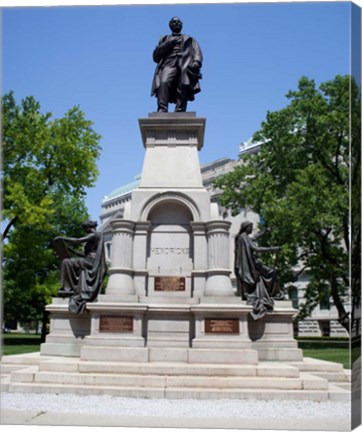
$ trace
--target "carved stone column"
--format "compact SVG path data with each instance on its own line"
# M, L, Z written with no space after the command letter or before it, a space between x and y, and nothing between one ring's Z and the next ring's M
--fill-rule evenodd
M202 296L205 290L206 274L208 267L207 237L206 236L206 224L203 222L191 222L191 226L193 231L193 246L194 254L193 252L194 269L192 273L194 290L193 291L193 296L198 297Z
M207 230L208 250L208 266L205 296L232 296L234 295L231 283L230 276L231 273L229 261L229 233L231 222L222 220L215 220L206 223Z
M133 257L134 279L134 285L136 292L139 296L145 296L147 288L147 282L148 272L146 268L147 250L147 243L149 232L151 224L148 220L144 222L137 222L135 226L134 237Z
M111 222L113 235L112 239L111 256L110 278L107 287L107 295L131 295L135 294L135 290L133 282L133 268L132 264L133 252L133 240L135 223L133 221L122 219L116 219Z

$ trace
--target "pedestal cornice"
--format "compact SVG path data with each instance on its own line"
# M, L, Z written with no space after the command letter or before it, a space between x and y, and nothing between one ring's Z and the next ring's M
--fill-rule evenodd
M196 145L199 151L203 146L206 119L202 118L196 117L194 113L151 113L148 118L143 118L139 119L139 124L141 131L142 139L144 147L159 145Z

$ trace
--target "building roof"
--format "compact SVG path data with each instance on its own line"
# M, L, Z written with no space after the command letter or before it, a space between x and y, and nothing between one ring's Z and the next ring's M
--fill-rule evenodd
M121 186L114 190L108 195L103 197L103 202L109 201L113 199L114 198L122 196L127 194L139 186L141 176L137 175L133 181L124 185Z

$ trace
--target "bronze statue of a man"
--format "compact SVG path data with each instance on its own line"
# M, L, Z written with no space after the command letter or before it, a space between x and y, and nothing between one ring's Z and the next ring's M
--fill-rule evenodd
M278 297L280 289L277 275L275 270L264 265L258 260L257 254L267 252L279 252L281 247L259 247L256 242L257 238L264 234L263 232L253 238L249 236L253 230L253 223L246 221L241 224L239 232L235 238L235 262L234 266L237 279L238 293L248 304L253 306L253 310L251 314L254 320L262 318L268 312L272 312L274 305L273 297Z
M158 104L157 110L160 112L168 112L168 103L176 103L175 112L185 112L187 107L187 102L194 100L194 95L200 91L199 79L202 77L200 71L203 59L200 47L195 39L187 35L181 34L182 26L182 21L177 17L173 17L168 24L173 34L161 37L161 38L153 53L153 59L157 64L152 86L151 96L157 96Z
M57 294L62 297L69 297L69 310L76 313L81 313L85 311L86 303L95 301L100 291L107 271L104 247L103 234L96 231L97 222L93 221L88 221L82 224L82 227L86 233L86 236L79 238L58 237L54 239L54 245L57 252L62 260L61 265L61 281L62 287ZM79 245L84 244L83 253L75 252L68 245ZM72 253L78 257L70 257Z

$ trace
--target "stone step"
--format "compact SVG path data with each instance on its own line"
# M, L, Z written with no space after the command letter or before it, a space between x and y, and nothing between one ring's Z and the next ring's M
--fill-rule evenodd
M351 383L349 382L330 382L331 385L339 387L346 390L351 391Z
M289 364L293 366L298 367L300 371L313 372L321 371L322 372L343 372L344 370L342 364L321 360L309 358L305 357L302 362L290 362Z
M342 372L327 372L317 371L312 373L317 376L318 376L327 380L330 382L344 382L348 383L348 381L344 373Z
M290 399L314 401L325 401L330 400L342 402L350 402L350 392L336 388L329 388L328 391L322 390L300 390L256 389L239 389L241 390L228 389L221 391L218 389L207 389L209 390L195 388L190 391L189 389L177 388L170 389L166 389L166 397L170 399L181 399L186 398L195 399L246 399L269 400L283 400Z
M174 376L182 375L193 376L248 376L271 377L299 378L299 369L286 365L274 365L262 364L257 366L253 365L238 365L240 366L228 365L196 364L172 363L128 363L112 362L72 361L71 362L55 360L51 361L41 362L39 366L39 371L58 372L104 373L123 374L165 375Z
M147 398L186 399L247 399L270 400L275 399L280 400L291 399L317 401L327 401L329 395L327 391L313 390L295 390L255 389L250 388L240 389L236 389L194 388L155 388L115 386L75 385L40 383L18 383L14 382L9 385L9 392L36 393L68 393L80 395L108 395L122 397Z
M336 386L330 383L329 384L328 393L330 401L341 402L351 402L351 394L350 390L348 390L344 389L339 386Z
M166 390L166 397L170 399L238 399L272 400L282 400L291 399L315 401L328 401L328 394L326 391L316 390L282 390L260 389L243 389L239 390L230 389L221 392L219 389L207 389L209 390L193 388L192 390L180 388L174 388Z
M11 373L10 378L10 382L34 382L35 376L35 374L39 371L38 366L27 366L27 367L17 370Z
M212 388L224 389L225 388L253 388L276 389L302 389L303 385L302 380L298 378L252 377L221 377L199 376L186 376L148 375L123 374L73 373L41 372L33 373L33 379L35 383L95 385L106 386L139 387L160 387L164 388L177 387L189 387ZM33 371L29 369L27 373L26 370L15 372L12 376L12 382L23 382L31 380Z
M16 364L25 365L32 365L39 364L41 357L40 358L40 353L31 353L27 354L22 354L12 355L2 356L1 360L1 364L2 366L7 364L18 365Z
M348 379L341 365L322 361L307 361L298 367L294 364L266 361L256 365L244 364L238 365L204 364L200 363L194 364L170 362L134 363L126 363L103 361L82 361L78 358L64 358L34 355L27 356L8 356L3 364L9 371L2 380L2 391L50 393L106 394L131 397L180 398L199 398L204 399L227 398L245 399L249 398L268 399L296 399L350 401L350 391L347 387ZM330 384L323 374L327 374L327 378L346 376L345 380ZM327 366L328 372L323 372Z
M309 373L301 372L300 375L301 380L302 378L303 387L304 389L309 390L328 390L329 386L329 384L327 380Z
M10 375L8 376L1 377L0 386L1 393L2 392L8 392L9 390L10 379Z
M1 364L0 368L1 372L1 374L9 374L14 371L18 370L27 366L29 365L24 364L12 364L8 363L10 364Z
M183 363L156 362L148 363L112 362L88 361L80 361L72 364L60 362L45 362L40 364L40 371L66 372L77 371L84 373L108 373L117 374L121 373L132 374L138 374L171 375L212 375L251 376L257 376L257 367L252 365L233 366L211 365L191 365ZM288 370L280 369L281 376L288 374L292 376L300 376L298 371L295 367L293 370L294 374Z
M49 383L23 383L11 382L9 385L9 392L32 393L68 394L85 395L105 395L135 398L165 398L165 392L163 388L128 387L80 385L54 384L50 385Z
M50 359L44 360L39 363L39 371L73 372L77 372L79 369L79 361L80 361L78 357L74 358L62 357L53 357Z
M116 362L152 363L165 362L173 362L177 363L181 362L193 364L211 364L258 365L258 353L256 350L243 348L219 348L215 349L199 348L193 348L191 349L187 346L183 346L161 347L157 345L146 347L120 347L83 345L81 349L81 360L87 361ZM151 342L156 343L155 338ZM177 340L177 344L181 343Z

